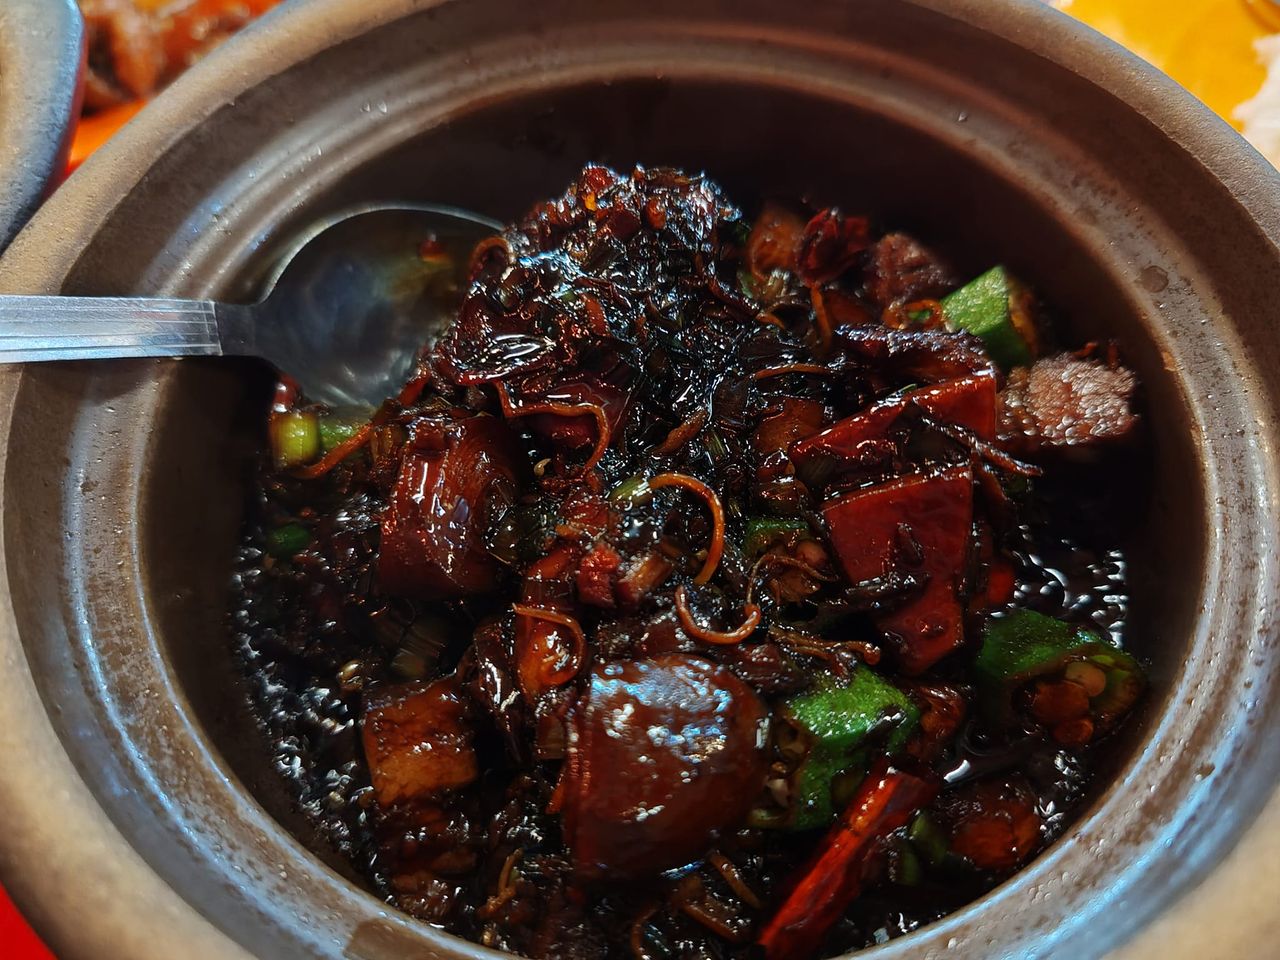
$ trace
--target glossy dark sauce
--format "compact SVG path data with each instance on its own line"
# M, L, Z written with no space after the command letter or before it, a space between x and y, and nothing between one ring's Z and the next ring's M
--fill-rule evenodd
M231 631L255 713L296 802L326 844L379 894L408 913L482 944L534 957L755 958L759 925L822 837L744 826L718 834L715 857L662 872L607 848L616 882L578 885L571 851L591 845L580 837L567 846L560 815L550 813L562 745L510 741L534 727L524 713L507 728L485 722L476 737L480 780L447 804L444 819L409 823L405 811L379 811L359 735L365 696L424 673L429 677L487 669L480 638L493 618L508 616L513 576L503 573L494 594L427 602L384 596L376 584L380 519L390 499L374 468L339 469L315 483L273 473L265 460L235 572ZM686 278L694 268L680 244L636 250L597 232L587 250L574 248L576 234L543 208L525 231L570 232L564 248L524 256L516 273L480 272L488 299L474 302L468 347L447 357L458 386L450 401L495 410L478 385L506 377L552 402L581 402L585 389L559 371L587 367L608 389L616 364L636 363L644 382L597 467L603 490L615 489L647 466L674 429L708 408L715 410L715 439L703 438L680 455L679 469L716 485L726 502L727 536L743 537L745 504L759 495L751 470L754 427L777 399L749 388L750 370L805 360L799 337L762 335L726 272L699 264L708 285L693 291ZM1130 498L1139 483L1122 451L1103 449L1016 492L1018 522L1002 535L1002 553L1013 563L1017 585L1011 605L1090 627L1124 643L1129 606L1126 552ZM938 810L977 781L1014 773L1035 794L1039 851L1062 834L1090 797L1094 765L1110 743L1064 750L1037 728L992 730L972 715L931 765L945 780ZM825 939L821 955L861 948L903 935L972 901L1013 873L949 860L907 882L909 864L898 858L898 838L882 850L884 878L857 898ZM585 616L604 671L635 659L661 659L664 641L652 624L670 614L669 598L634 612ZM706 542L706 524L693 509L668 516L675 498L661 495L631 509L611 542L628 558L663 536L684 545ZM615 355L576 349L589 335L529 314L583 295L598 295ZM675 179L661 186L673 203L671 218L689 217L687 242L696 247L737 219L699 207L718 198ZM518 571L531 539L553 537L533 510L518 520L496 515L484 531L489 552ZM720 647L707 653L751 680L763 702L773 707L799 680L779 666L742 664L736 651ZM566 458L553 439L526 428L519 434L530 464L571 475L588 447ZM453 846L471 865L407 887L404 863ZM835 400L843 386L795 377L782 392L788 397L859 409L873 396ZM291 558L269 555L269 533L286 521L306 526L312 543ZM927 680L965 684L968 655L961 651L924 674ZM720 576L727 594L746 582L744 558L726 553ZM603 674L582 672L575 695L618 696ZM538 890L538 898L493 894L513 870ZM692 807L678 825L692 852L708 842ZM830 485L837 492L882 480L881 463ZM652 317L661 355L625 319L637 315ZM664 331L657 317L696 310L701 321ZM563 508L573 489L544 483L542 496ZM865 633L875 600L843 617ZM790 320L808 307L784 301L774 308ZM722 782L731 794L739 770L730 764ZM955 457L944 439L927 457ZM587 173L592 188L610 189L606 177ZM793 610L778 603L768 615L786 619ZM546 715L565 709L551 692ZM721 621L733 622L733 605L726 601ZM498 669L491 686L513 682ZM729 697L707 687L709 701ZM693 567L674 575L688 584Z
M323 644L290 643L288 611L298 603L299 579L281 563L263 564L263 529L259 520L250 524L235 574L236 608L232 614L235 647L247 677L254 710L273 746L276 768L290 785L299 806L334 850L355 868L380 895L394 899L368 823L369 779L356 728L358 692L344 692L334 679L343 665L361 659L371 660L384 680L400 680L390 665L396 650L361 643L335 629ZM1046 519L1039 529L1025 531L1029 545L1019 575L1019 597L1046 614L1107 629L1120 640L1128 610L1125 550L1117 544L1086 547L1064 531L1050 499L1039 504ZM956 783L983 773L1018 767L1034 776L1041 810L1046 814L1045 844L1051 843L1067 829L1090 793L1091 760L1039 742L1025 751L994 749L963 734L952 764ZM875 891L861 898L833 935L830 951L857 949L887 941L940 918L984 894L1004 877L961 872L950 881L904 895L901 888ZM749 858L761 874L791 870L800 861L787 837L772 845L763 831L753 831L742 839L761 848ZM536 814L521 822L521 829L538 830ZM694 950L698 937L691 931L685 948ZM265 621L262 613L274 610L284 615ZM499 770L506 761L496 753L491 758ZM672 956L699 955L676 948ZM714 874L706 882L724 885ZM257 514L268 508L259 500Z

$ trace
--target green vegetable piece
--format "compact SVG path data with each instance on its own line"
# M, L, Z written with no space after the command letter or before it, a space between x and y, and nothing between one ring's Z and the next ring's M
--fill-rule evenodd
M289 558L304 550L311 541L311 534L303 525L295 523L291 523L284 526L273 529L268 532L265 539L267 552L273 556L280 558Z
M613 502L618 502L636 499L648 493L647 478L642 475L635 475L620 482L608 495L608 499Z
M923 878L923 868L913 845L903 840L898 840L894 847L894 854L890 862L890 880L897 885L911 887L919 885Z
M776 543L793 534L810 532L806 521L793 519L751 518L747 520L744 550L747 557L753 559L760 556Z
M396 653L390 665L394 673L407 680L421 680L427 675L428 665L425 659L418 653L408 648L403 648Z
M791 815L785 825L789 829L800 830L826 826L836 815L832 789L847 771L861 772L870 759L870 750L891 754L899 752L918 724L919 710L907 695L866 667L858 667L844 684L830 676L812 690L791 699L781 708L780 717L797 732L807 751L792 779Z
M712 459L716 463L720 463L730 455L724 441L717 430L712 428L706 431L705 438L705 446Z
M945 835L930 815L925 811L920 811L912 822L908 831L908 837L924 860L933 867L941 864L948 853L949 845Z
M1098 733L1109 729L1131 708L1145 686L1143 670L1135 659L1106 638L1087 628L1073 625L1029 610L1020 610L988 622L973 669L979 693L979 706L991 721L1007 725L1013 718L1015 696L1018 690L1037 679L1054 679L1068 675L1072 664L1083 663L1091 665L1104 673L1106 682L1102 690L1090 697L1090 714Z
M1008 497L1015 500L1023 500L1027 498L1034 488L1030 477L1020 474L1004 473L999 476L1000 485Z
M368 421L368 416L354 415L330 414L319 418L318 425L320 446L324 453L327 453L354 436Z
M944 298L941 302L949 329L967 331L983 340L990 357L1004 370L1029 364L1034 359L1036 342L1035 328L1028 311L1029 297L1024 287L1002 266L997 266Z
M275 468L281 471L304 465L316 459L320 449L320 440L317 415L309 411L292 411L272 416L269 430Z

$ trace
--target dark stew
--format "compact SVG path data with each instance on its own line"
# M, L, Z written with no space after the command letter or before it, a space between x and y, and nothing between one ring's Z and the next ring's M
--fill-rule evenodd
M1118 506L1137 427L1134 378L1108 343L1061 350L1032 293L1001 266L966 282L919 241L832 208L812 214L770 203L748 221L711 180L660 167L620 174L589 165L569 189L475 249L454 324L424 351L416 376L376 412L322 410L282 382L270 418L272 461L264 467L236 578L235 637L279 765L318 828L379 893L407 913L484 944L537 958L810 958L902 935L978 897L1053 841L1082 802L1099 752L1144 691L1144 669L1121 647L1128 594ZM448 270L447 255L428 239L421 250L424 276Z

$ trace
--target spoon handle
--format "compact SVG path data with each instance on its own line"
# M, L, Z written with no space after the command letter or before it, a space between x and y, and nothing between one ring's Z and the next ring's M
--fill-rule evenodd
M219 304L211 301L133 298L85 298L50 296L0 296L0 364L58 360L193 356L218 356L224 353L218 323Z

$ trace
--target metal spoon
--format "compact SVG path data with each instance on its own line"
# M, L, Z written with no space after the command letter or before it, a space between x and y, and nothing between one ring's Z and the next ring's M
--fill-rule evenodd
M464 210L439 206L399 206L350 209L311 227L281 259L257 303L242 305L203 300L37 296L0 296L0 363L82 359L240 355L261 357L296 380L308 398L336 407L376 406L402 387L422 346L435 338L450 320L466 279L468 257L476 242L502 228L500 224ZM424 243L443 252L443 258L424 255Z

